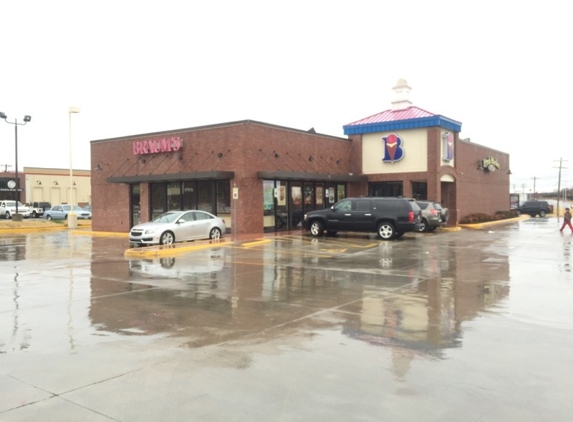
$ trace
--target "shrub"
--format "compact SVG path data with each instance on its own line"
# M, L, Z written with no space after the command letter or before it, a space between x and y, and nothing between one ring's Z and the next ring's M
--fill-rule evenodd
M508 211L497 211L494 215L490 215L483 213L476 213L465 216L460 219L460 224L471 224L487 222L492 221L497 221L517 217L518 215L517 211L513 210Z

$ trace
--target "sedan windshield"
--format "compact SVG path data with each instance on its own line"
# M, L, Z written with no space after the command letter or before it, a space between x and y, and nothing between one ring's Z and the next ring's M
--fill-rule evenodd
M159 216L152 220L152 222L157 223L173 223L180 215L180 213L176 213L168 212Z

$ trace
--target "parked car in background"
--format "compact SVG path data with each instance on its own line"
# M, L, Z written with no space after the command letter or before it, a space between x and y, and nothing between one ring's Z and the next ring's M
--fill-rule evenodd
M418 200L417 202L422 211L422 220L418 230L421 232L430 232L435 230L439 227L444 226L447 222L449 215L449 210L436 201Z
M177 242L181 242L200 239L220 239L226 231L226 226L224 220L208 212L196 210L190 211L170 211L162 214L151 221L134 226L130 231L129 242L135 245L168 245Z
M44 217L48 220L66 220L72 209L72 206L68 204L63 204L59 205L56 205L48 210L44 211ZM80 206L74 205L73 209L78 219L91 219L92 215L91 212L83 210Z
M517 214L527 214L533 217L537 216L544 217L548 214L553 212L553 207L546 201L530 200L532 201L527 201L522 204L517 210Z
M406 232L418 231L421 217L421 211L415 199L408 198L388 197L361 197L343 199L327 209L308 212L304 217L303 224L312 236L320 236L325 232L332 235L340 231L371 232L377 233L380 238L387 240L402 236Z
M44 213L45 210L51 208L50 204L46 202L34 202L27 204L30 210L30 217L37 218L42 217Z
M7 219L10 219L16 212L16 200L4 200L0 202L0 217ZM17 205L18 207L18 214L21 214L25 218L30 218L30 208L18 201Z

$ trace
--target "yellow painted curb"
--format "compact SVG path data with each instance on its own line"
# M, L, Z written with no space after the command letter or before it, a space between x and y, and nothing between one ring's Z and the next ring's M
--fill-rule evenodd
M521 216L513 218L493 221L480 223L468 224L458 224L459 227L473 229L480 229L491 226L506 223L524 220L531 218L529 215L521 215Z
M225 247L230 246L233 242L225 240L213 241L212 240L207 243L193 244L180 244L165 246L155 246L127 249L124 253L124 257L148 257L171 256L191 251L201 250L216 247Z

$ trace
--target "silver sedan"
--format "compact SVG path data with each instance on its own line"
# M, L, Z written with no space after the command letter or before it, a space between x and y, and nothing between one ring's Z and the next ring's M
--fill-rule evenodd
M143 223L135 226L131 229L129 239L130 243L137 245L167 245L179 242L201 239L220 239L226 231L226 226L224 220L208 212L196 210L190 211L170 211L160 215L150 222Z

